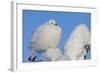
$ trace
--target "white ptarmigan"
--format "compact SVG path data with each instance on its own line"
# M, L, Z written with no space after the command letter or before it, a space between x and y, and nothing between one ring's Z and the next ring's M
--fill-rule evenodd
M68 40L65 44L64 49L64 56L67 57L67 55L70 59L71 60L84 60L86 57L88 51L90 47L91 42L90 44L91 39L90 41L91 37L90 36L90 32L85 24L81 24L77 26L76 26L72 33L71 34Z
M36 54L40 52L46 52L48 49L53 48L55 50L60 40L61 34L61 28L57 25L56 21L52 19L53 20L49 20L47 23L43 24L37 28L35 32L33 34L31 38L31 40L29 46L31 49L31 56L29 57L29 61L34 61L36 57Z

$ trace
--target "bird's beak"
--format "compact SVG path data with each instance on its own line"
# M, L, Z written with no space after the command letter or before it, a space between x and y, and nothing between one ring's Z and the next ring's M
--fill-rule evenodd
M54 25L59 25L57 23Z
M89 43L88 45L85 45L86 52L88 53L88 51L89 51L91 47Z
M88 51L89 51L91 47L90 44L88 44L83 47L86 49L86 53L88 53ZM87 55L86 56L85 54L84 59L87 59Z

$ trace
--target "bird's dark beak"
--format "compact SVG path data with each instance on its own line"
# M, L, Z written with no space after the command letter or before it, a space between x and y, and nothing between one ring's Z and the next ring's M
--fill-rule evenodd
M54 25L59 25L57 23Z
M91 48L90 44L88 44L83 47L86 49L86 53L88 53L88 52ZM87 55L86 56L85 54L84 59L87 59Z
M85 47L87 54L90 49L91 48L90 44L89 44L85 45L84 49Z

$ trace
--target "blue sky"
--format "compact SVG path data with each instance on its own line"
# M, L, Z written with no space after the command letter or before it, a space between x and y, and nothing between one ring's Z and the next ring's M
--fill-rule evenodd
M23 10L23 19L22 17L23 21L23 54L22 52L23 56L23 62L28 62L28 57L30 56L31 52L31 51L28 47L31 37L32 33L33 32L41 25L47 22L51 19L57 20L56 21L58 24L62 29L62 34L60 42L58 46L56 47L59 47L61 50L63 54L63 51L64 45L67 40L69 37L69 36L73 30L77 25L82 24L80 23L86 24L90 31L91 31L91 15L90 13L86 13L72 12L64 12L48 11L44 11L28 10ZM38 55L37 59L43 59L43 54L38 54L37 57ZM88 59L92 58L91 57L91 53L89 51L88 55Z

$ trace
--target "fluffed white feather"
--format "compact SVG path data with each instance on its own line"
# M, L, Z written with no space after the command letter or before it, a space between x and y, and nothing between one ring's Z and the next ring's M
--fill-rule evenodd
M90 38L90 33L86 25L85 24L81 24L76 27L75 28L73 32L71 34L68 40L65 44L64 48L64 52L65 58L67 55L70 59L71 60L81 60L79 59L83 60L85 55L86 55L86 49L83 47L87 44L90 44L90 40L91 36Z
M55 61L60 60L60 59L63 55L60 50L59 48L48 48L48 50L44 53L47 60L50 61Z
M60 49L61 48L48 48L48 50L44 53L45 55L46 60L51 61L58 61L65 60L69 60L69 57L67 56L65 57L62 53Z

